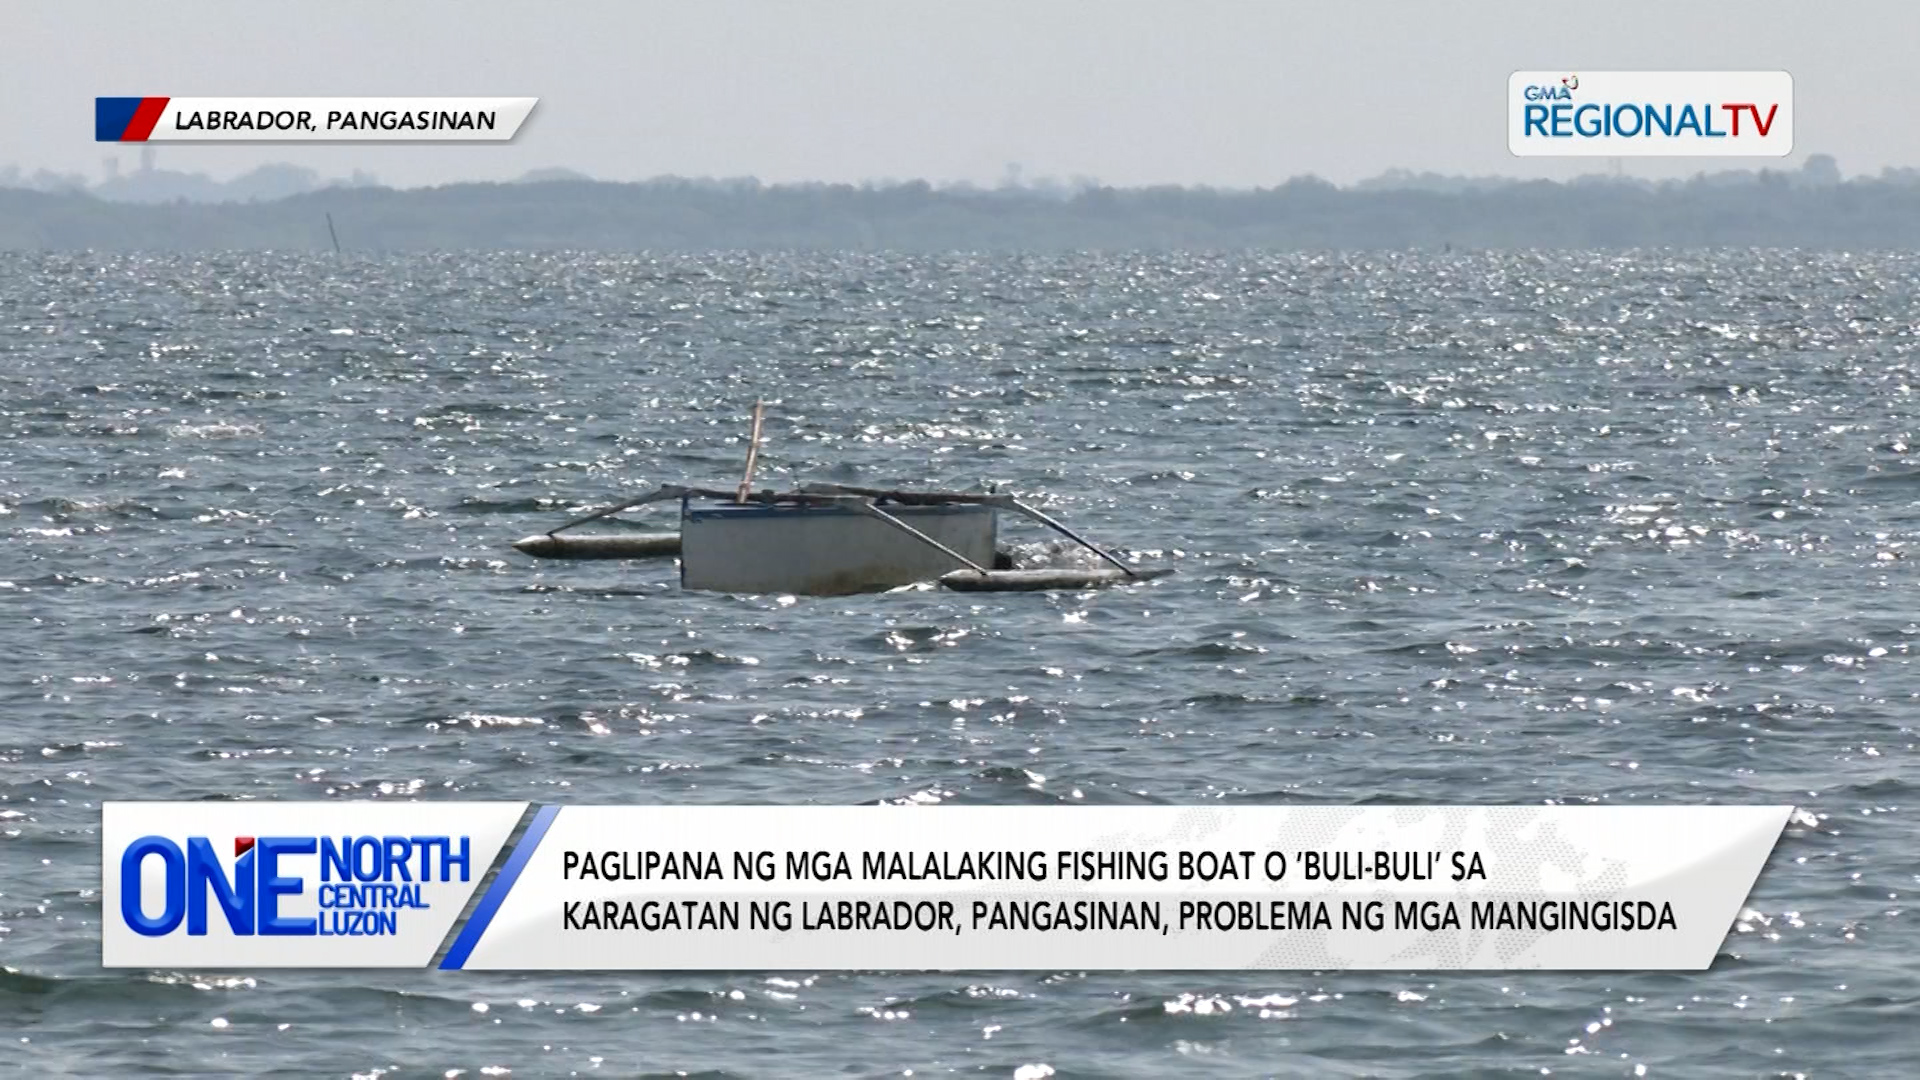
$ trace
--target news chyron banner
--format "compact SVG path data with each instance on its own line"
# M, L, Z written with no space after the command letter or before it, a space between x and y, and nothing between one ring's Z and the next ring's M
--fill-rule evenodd
M480 886L526 808L521 804L108 803L105 807L103 963L109 967L437 967L450 970L1515 970L1704 970L1711 964L1793 810L1786 806L1600 807L975 807L545 806L534 809L519 839Z
M428 967L512 835L529 804L504 802L194 802L105 802L102 811L102 953L105 967L333 968Z
M1518 71L1511 74L1507 84L1509 150L1515 156L1788 156L1794 147L1793 77L1786 71L1688 72L1662 71Z
M534 108L539 98L198 98L144 96L95 98L95 137L97 142L354 142L377 141L426 142L504 142L512 139Z

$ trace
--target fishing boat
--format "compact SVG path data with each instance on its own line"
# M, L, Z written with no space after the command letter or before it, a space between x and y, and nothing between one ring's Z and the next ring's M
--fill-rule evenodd
M1010 494L890 491L821 484L790 492L739 493L671 485L515 543L521 553L545 559L634 559L679 556L681 588L719 592L836 595L881 590L926 582L961 591L1016 591L1093 587L1164 577L1170 569L1131 567ZM998 550L999 519L1006 510L1031 518L1066 535L1104 560L1107 566L1011 569ZM673 500L681 503L679 533L561 535L565 529L649 503Z
M837 595L889 589L926 582L961 591L1015 591L1090 587L1157 578L1172 571L1132 567L1011 494L987 492L913 492L815 483L790 492L750 491L762 413L756 404L746 475L733 491L670 484L514 543L521 553L547 559L627 559L678 556L681 588L719 592ZM1007 511L1037 521L1097 555L1106 566L1015 570L998 552L999 517ZM560 535L567 530L629 509L667 501L680 502L679 532Z
M840 594L904 586L934 579L967 565L990 566L995 557L999 513L996 507L962 503L934 503L886 507L886 518L870 513L868 506L843 502L696 503L683 499L681 514L681 587L691 589L748 593Z

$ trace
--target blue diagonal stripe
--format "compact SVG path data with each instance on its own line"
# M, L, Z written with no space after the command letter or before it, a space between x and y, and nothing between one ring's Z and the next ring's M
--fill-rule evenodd
M96 141L116 142L121 140L143 99L139 97L96 97Z
M501 872L495 879L439 966L441 970L460 970L488 927L491 921L560 810L559 806L545 806L538 810Z

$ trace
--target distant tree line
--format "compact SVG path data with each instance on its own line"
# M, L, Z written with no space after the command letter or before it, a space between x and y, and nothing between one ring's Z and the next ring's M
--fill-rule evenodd
M619 184L564 178L398 190L375 186L340 186L252 202L140 204L105 200L83 190L0 189L0 250L330 250L325 215L332 213L343 247L359 251L554 249L618 251L791 250L1277 250L1739 246L1877 249L1920 247L1920 178L1908 171L1842 181L1830 160L1817 156L1799 171L1722 173L1662 184L1596 176L1571 182L1470 180L1399 174L1346 189L1309 177L1262 189L1061 187L937 188L922 182L877 185L789 184L675 179Z

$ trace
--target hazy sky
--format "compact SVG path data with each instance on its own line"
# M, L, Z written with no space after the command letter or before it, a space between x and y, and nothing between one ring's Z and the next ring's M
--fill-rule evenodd
M360 167L397 186L507 177L556 165L619 181L657 175L756 176L765 181L907 179L997 181L1017 162L1027 177L1088 175L1110 184L1269 185L1308 172L1345 184L1395 166L1452 173L1565 177L1606 167L1604 159L1515 159L1505 150L1505 81L1514 69L1788 69L1796 79L1795 166L1810 153L1832 153L1848 175L1920 162L1920 83L1912 53L1920 38L1920 2L1885 0L1827 5L1796 2L1441 3L992 0L705 0L236 3L10 0L0 31L0 163L102 176L107 156L136 168L138 149L92 142L94 96L539 96L536 110L513 145L159 145L158 166L229 177L266 161L293 161L333 177ZM1781 163L1770 159L1627 159L1628 174L1653 177Z

